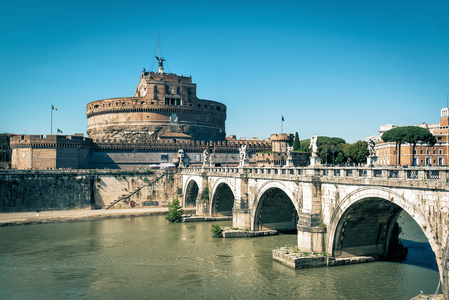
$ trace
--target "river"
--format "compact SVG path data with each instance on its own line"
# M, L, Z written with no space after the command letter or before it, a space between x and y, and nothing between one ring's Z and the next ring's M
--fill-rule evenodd
M409 299L417 295L421 290L429 294L434 293L439 279L435 258L420 228L406 213L398 219L404 233L400 235L409 249L409 256L405 262L379 262L335 267L294 270L272 260L271 249L287 245L296 245L296 235L283 235L254 238L221 239L211 237L211 223L188 223L168 224L162 216L155 216L70 223L48 224L0 228L0 299L233 299ZM216 222L212 224L231 225L231 222Z

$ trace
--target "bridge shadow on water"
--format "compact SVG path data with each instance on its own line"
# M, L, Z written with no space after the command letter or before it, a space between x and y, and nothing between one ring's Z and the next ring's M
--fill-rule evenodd
M400 239L401 244L408 249L407 257L403 260L392 260L401 263L417 266L433 270L438 272L438 266L436 260L435 255L431 248L430 244L427 242L420 242L409 240L404 239Z
M422 230L410 215L409 216L404 210L400 215L397 221L401 229L401 232L399 236L399 240L402 245L407 248L407 257L403 260L397 260L397 262L421 267L436 271L438 271L438 267L435 255Z

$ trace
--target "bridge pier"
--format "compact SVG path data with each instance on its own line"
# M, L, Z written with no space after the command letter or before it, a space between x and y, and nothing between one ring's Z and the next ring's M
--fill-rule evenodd
M198 194L195 202L196 204L196 214L199 215L204 215L208 216L210 215L209 206L209 193L208 182L206 174L204 174L206 173L202 174L199 186Z
M298 232L297 234L298 238L298 248L303 251L310 252L321 253L325 252L326 228L321 222L319 215L315 215L303 213L299 216L297 228Z
M233 210L233 227L243 229L247 229L251 230L251 211L248 209L239 209L239 208Z

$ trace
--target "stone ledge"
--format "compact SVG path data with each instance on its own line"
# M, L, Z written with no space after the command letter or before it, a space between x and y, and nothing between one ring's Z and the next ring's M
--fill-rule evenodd
M225 228L222 233L223 237L227 238L238 237L252 237L263 236L276 235L279 233L275 230L255 231L238 230L234 230L227 228Z
M231 216L219 217L214 217L196 216L183 216L182 221L183 222L199 222L218 221L225 221L232 220L233 217Z
M291 247L283 247L279 249L272 250L272 255L273 259L289 267L294 269L299 268L310 268L328 266L336 266L349 264L362 263L376 261L375 257L368 256L364 256L341 258L335 258L327 255L310 253L305 254L305 252L292 252L295 250Z

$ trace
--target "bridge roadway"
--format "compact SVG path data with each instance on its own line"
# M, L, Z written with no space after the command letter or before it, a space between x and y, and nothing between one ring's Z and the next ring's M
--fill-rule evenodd
M442 275L442 260L444 250L448 242L449 226L449 168L426 167L401 168L333 167L318 166L302 168L181 168L184 206L196 205L197 213L208 216L233 215L233 227L251 230L271 229L289 231L297 231L299 248L304 251L329 253L335 257L370 255L386 256L397 244L398 231L395 227L396 220L401 212L405 211L414 219L424 232L435 254Z

